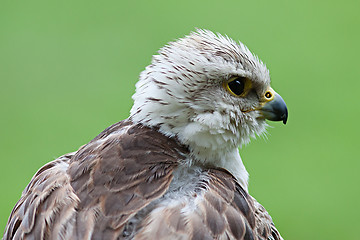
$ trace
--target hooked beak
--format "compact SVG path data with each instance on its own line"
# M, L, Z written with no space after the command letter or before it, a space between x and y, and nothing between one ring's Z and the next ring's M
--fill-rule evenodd
M286 124L288 116L287 106L286 106L285 102L280 95L270 88L270 89L265 92L264 97L264 98L258 109L263 117L266 119L273 121L283 121L284 124Z

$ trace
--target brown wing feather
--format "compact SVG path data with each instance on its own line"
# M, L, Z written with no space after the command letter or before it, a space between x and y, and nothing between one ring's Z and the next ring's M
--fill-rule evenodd
M168 138L156 131L139 125L131 126L121 135L115 133L122 130L124 126L117 128L113 126L111 130L101 134L91 142L78 151L72 160L68 172L72 179L71 184L80 199L80 203L78 207L78 212L87 216L91 216L95 219L80 228L94 231L94 239L115 238L122 234L124 224L135 214L155 199L163 195L171 182L173 169L178 165L178 161L184 158L182 152L187 151L174 140Z
M81 148L73 155L66 155L42 167L33 178L15 207L9 219L4 236L4 239L106 239L114 239L121 236L126 221L151 202L164 194L171 182L173 170L183 158L187 149L178 144L175 140L167 137L152 129L138 125L134 125L129 121L123 121L113 125L105 130L89 143Z
M203 172L203 176L199 178L207 180L200 180L198 186L193 195L186 198L173 200L173 203L159 204L147 217L143 222L141 227L138 231L134 239L223 239L237 239L241 240L256 239L271 239L278 240L282 239L280 235L274 226L269 215L261 205L245 191L241 187L230 173L222 169L208 169Z

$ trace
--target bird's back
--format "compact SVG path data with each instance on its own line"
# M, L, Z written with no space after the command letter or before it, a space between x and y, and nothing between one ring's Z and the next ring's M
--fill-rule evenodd
M126 120L113 125L105 130L90 142L82 147L76 152L62 156L42 167L34 176L11 213L3 239L281 239L266 210L240 186L235 178L226 170L217 168L191 167L185 164L190 152L174 138L170 138L162 134L155 128L149 128Z

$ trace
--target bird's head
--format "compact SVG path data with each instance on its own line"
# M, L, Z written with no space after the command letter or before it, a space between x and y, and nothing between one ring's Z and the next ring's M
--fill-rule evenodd
M287 109L284 101L270 86L270 79L269 72L265 65L241 43L237 43L227 37L215 34L206 30L198 30L190 35L169 44L161 49L158 55L154 56L151 63L141 75L136 87L136 92L133 97L134 105L131 111L131 119L135 122L139 122L151 126L159 126L161 131L167 135L176 136L185 144L198 147L204 151L216 150L220 148L233 148L249 141L249 139L264 132L266 125L265 119L286 122L287 118Z

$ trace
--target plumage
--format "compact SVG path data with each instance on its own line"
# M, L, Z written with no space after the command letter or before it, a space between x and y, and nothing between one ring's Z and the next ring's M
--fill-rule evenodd
M271 89L269 73L265 65L242 44L206 30L200 30L170 44L163 48L141 75L133 97L134 103L129 119L117 123L109 127L77 151L63 156L43 166L33 177L12 211L2 239L282 239L266 210L248 193L248 174L239 155L238 146L248 142L250 138L263 133L266 126L265 119L287 121L287 108L282 98Z

